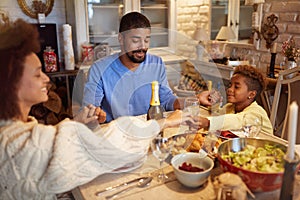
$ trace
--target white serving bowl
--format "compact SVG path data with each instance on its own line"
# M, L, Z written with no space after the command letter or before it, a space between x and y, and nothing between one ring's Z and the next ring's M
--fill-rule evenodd
M174 156L171 161L171 164L173 168L176 177L179 182L188 187L198 187L204 184L207 180L214 166L214 162L210 157L200 158L199 153L187 152L186 153L182 153ZM192 164L192 166L198 167L204 169L204 171L200 172L190 172L182 170L179 169L179 165L180 166L185 162L188 164Z

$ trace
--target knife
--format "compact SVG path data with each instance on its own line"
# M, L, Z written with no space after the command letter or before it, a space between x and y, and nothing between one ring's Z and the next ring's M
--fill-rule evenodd
M126 186L139 181L140 179L144 179L148 177L140 177L135 179L122 183L112 186L110 186L100 191L96 192L97 193L94 195L99 196L103 193L108 191L112 191L120 187Z

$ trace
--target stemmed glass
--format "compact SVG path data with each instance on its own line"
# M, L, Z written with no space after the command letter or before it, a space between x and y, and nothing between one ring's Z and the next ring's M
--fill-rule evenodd
M160 171L157 177L158 182L165 182L165 181L168 177L164 172L162 166L162 165L166 158L170 155L173 144L172 140L173 139L164 137L161 135L156 136L151 142L151 149L154 156L159 160L160 164Z
M257 137L262 128L262 117L260 116L255 116L251 114L244 114L243 119L243 130L246 137Z

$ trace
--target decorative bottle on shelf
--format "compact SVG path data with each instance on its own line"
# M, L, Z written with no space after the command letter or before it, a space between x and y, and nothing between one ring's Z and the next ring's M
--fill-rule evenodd
M45 68L45 72L54 72L58 71L57 61L57 57L54 51L55 50L50 47L52 46L47 46L45 50L44 51L43 56Z
M159 119L163 118L163 109L160 104L159 93L159 85L158 81L153 81L152 84L152 95L149 108L147 114L147 120L152 119Z

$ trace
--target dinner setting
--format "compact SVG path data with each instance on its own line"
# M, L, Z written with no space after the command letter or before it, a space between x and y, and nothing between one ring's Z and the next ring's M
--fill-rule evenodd
M288 183L283 181L298 181L300 179L296 177L292 180L286 178L284 173L286 162L293 166L291 173L297 174L299 159L298 155L295 151L293 159L288 159L287 141L282 140L264 133L260 133L255 137L248 137L247 133L242 128L239 132L244 132L244 136L228 137L220 137L221 131L211 133L199 131L186 131L170 137L164 138L160 136L152 141L147 160L141 167L118 175L105 175L94 180L90 183L75 189L74 193L80 192L85 198L106 199L151 199L155 198L166 199L182 198L187 199L268 199L273 198L278 199L282 192L283 185ZM153 142L157 143L159 139L160 142L153 148ZM297 194L297 187L295 182L294 190ZM154 152L161 151L161 156ZM114 189L115 185L123 188ZM285 188L290 192L292 192L291 188ZM102 189L106 192L98 193ZM162 144L164 149L160 149ZM140 181L133 183L130 181ZM92 196L96 194L97 198Z
M178 98L181 102L183 115L191 116L195 122L187 121L175 126L167 127L151 140L148 153L144 162L141 166L135 167L119 174L105 174L88 183L73 190L73 194L83 198L110 199L200 199L215 199L219 200L240 199L296 199L300 197L297 191L299 179L298 171L299 167L299 148L296 144L298 105L293 101L289 107L288 140L283 139L270 133L270 122L264 111L255 101L256 97L264 86L261 77L261 73L249 66L237 66L233 74L230 86L227 89L227 104L222 104L223 98L220 92L209 86L205 92ZM162 109L151 109L161 106L158 93L160 90L156 80L152 84L152 94L148 113L138 117L143 120L166 118L172 115L172 111L166 111ZM234 97L235 84L241 87L248 87L247 92L239 97ZM241 112L229 112L233 103ZM248 85L250 79L252 85Z
M57 200L187 200L300 200L300 114L299 109L300 67L300 2L295 0L129 0L1 0L0 8L0 200L52 199Z

